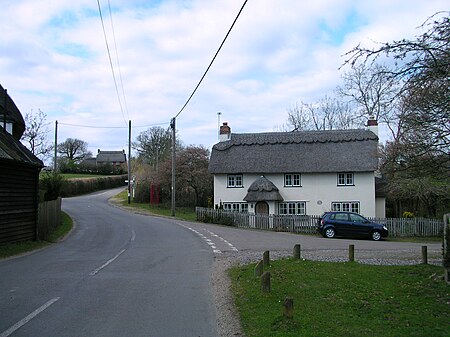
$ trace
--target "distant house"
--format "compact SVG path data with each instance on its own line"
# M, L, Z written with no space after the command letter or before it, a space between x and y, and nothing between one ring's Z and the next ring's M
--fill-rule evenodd
M39 173L43 166L43 162L35 156L19 141L25 130L25 123L19 110L4 88L0 84L0 244L12 242L37 239L37 223L39 195L38 191L39 183Z
M124 150L120 151L102 151L99 149L96 157L88 158L84 159L81 165L86 168L94 170L103 167L101 166L106 166L110 165L114 168L121 168L126 170L126 163L127 165L126 155Z
M124 150L120 151L102 151L98 148L98 153L96 159L96 164L99 165L111 164L113 166L118 167L123 165L126 164L126 155Z
M378 141L376 121L370 120L368 129L350 130L279 132L234 134L225 122L220 129L220 142L213 146L209 167L209 172L214 175L214 204L223 206L225 210L239 211L266 214L301 214L318 215L331 210L353 211L370 217L385 216L384 195L377 196L375 179L378 161L377 153Z

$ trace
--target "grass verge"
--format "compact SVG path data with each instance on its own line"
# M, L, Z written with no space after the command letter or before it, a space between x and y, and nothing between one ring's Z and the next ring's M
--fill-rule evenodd
M128 194L127 190L125 190L114 197L120 200L119 201L122 206L130 207L147 211L151 214L158 215L167 216L171 216L171 207L163 204L159 205L151 205L148 203L137 203L132 201L129 205L128 202ZM187 207L176 207L175 217L177 218L189 221L196 221L196 217L195 210L191 208Z
M70 231L73 226L73 222L71 218L66 213L62 212L62 216L61 225L57 227L54 231L49 234L48 240L44 241L28 241L13 243L8 244L0 246L0 259L22 254L44 247L50 244L56 242L63 237Z
M266 270L271 272L272 291L268 294L261 292L260 279L254 276L254 264L231 269L229 273L232 280L232 290L243 328L246 336L270 337L311 336L448 336L450 331L448 320L450 316L449 288L442 279L442 268L428 265L404 266L377 266L354 263L334 263L286 259L272 262ZM288 296L294 298L294 316L291 320L283 316L283 301Z

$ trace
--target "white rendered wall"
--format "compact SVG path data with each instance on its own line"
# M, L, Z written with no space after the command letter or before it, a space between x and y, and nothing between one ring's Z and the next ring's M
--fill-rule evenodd
M337 173L305 173L301 174L301 187L284 187L284 174L266 174L265 177L274 183L279 189L281 195L285 201L306 201L306 213L310 215L320 215L327 211L331 210L331 202L337 202L356 201L360 202L360 213L365 216L370 217L376 216L376 209L382 210L381 204L377 206L375 199L375 180L373 171L363 173L354 173L354 182L355 186L337 186ZM227 188L227 174L214 175L214 205L226 202L242 202L247 193L249 186L261 175L255 174L247 174L243 175L243 188ZM277 214L277 205L273 202L269 202L269 214ZM254 212L254 208L250 203L249 208L249 212Z

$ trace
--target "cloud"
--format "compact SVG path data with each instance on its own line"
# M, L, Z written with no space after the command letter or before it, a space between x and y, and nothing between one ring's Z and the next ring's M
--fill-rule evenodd
M55 0L6 0L0 14L0 51L0 80L23 113L39 108L47 113L49 122L96 126L126 126L128 119L136 126L166 123L181 109L208 65L242 5L242 0L205 0L178 1L110 0L120 66L119 74L107 2L100 1L118 88L121 95L120 77L123 81L126 101L121 96L122 112L118 101L96 2L89 0L71 2ZM405 1L342 1L250 0L202 84L190 103L177 119L179 134L185 144L203 144L210 147L217 139L217 112L222 111L221 121L228 121L234 132L270 131L287 120L287 108L299 101L314 101L332 92L340 80L339 68L345 59L343 55L358 43L367 45L421 34L416 28L429 16L448 7L445 1ZM127 133L112 129L77 128L61 124L60 139L75 137L88 141L93 152L98 148L116 146L121 150L127 141ZM146 128L137 128L132 131L135 136Z

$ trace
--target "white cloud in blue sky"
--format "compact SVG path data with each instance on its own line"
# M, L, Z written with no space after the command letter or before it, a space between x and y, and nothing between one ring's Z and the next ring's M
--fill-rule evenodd
M112 77L96 1L90 0L65 1L55 0L3 0L0 15L0 82L8 91L23 114L35 108L47 112L49 122L98 126L124 126L129 118L135 126L167 123L180 110L211 60L244 0L174 0L168 1L110 0L128 112L121 113ZM249 0L246 6L217 59L193 99L177 120L179 135L185 144L202 144L208 147L217 141L217 112L222 112L222 121L228 121L233 132L251 132L270 131L287 121L287 108L300 101L312 102L330 93L340 82L341 73L338 69L344 60L343 54L359 43L367 46L395 39L410 38L422 32L416 28L435 12L449 9L447 1L435 0L330 1L266 0ZM124 129L73 128L62 124L58 130L60 141L72 136L88 142L91 150L126 148L128 132ZM107 0L100 0L114 65L116 60ZM132 130L134 137L146 128L137 128Z

